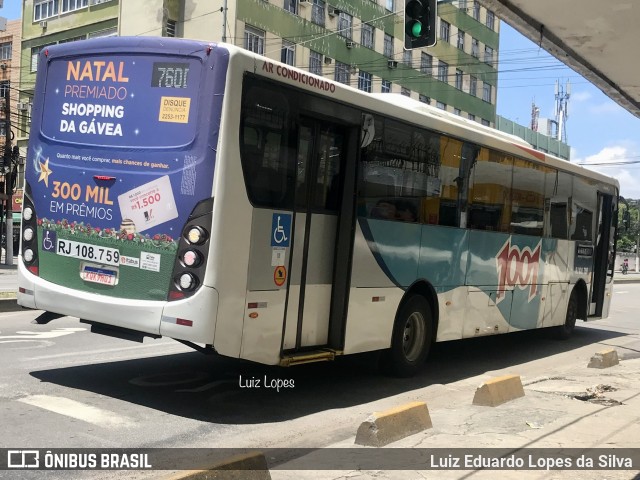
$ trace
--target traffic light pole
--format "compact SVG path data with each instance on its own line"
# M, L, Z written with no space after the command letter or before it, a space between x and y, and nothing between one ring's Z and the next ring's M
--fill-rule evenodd
M5 106L5 140L4 161L5 169L9 169L4 173L5 179L4 183L6 208L5 209L6 220L5 225L5 264L9 266L13 265L13 224L12 213L13 191L12 177L13 173L13 157L11 143L10 102L10 90L7 85L4 92Z

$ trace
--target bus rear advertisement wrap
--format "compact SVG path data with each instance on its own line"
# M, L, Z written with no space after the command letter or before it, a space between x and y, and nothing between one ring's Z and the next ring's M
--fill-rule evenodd
M74 289L122 298L166 300L182 228L187 217L199 201L211 196L213 161L203 161L204 149L196 135L200 85L203 69L201 57L152 54L57 56L58 50L52 49L46 69L46 93L40 113L34 120L34 132L40 122L38 141L31 141L26 176L37 216L39 275L45 280Z

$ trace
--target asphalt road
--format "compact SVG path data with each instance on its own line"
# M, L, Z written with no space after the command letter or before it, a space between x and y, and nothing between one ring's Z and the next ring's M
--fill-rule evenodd
M548 377L560 366L582 365L595 352L606 346L617 346L622 359L640 358L640 327L636 321L640 284L616 285L611 318L579 325L573 337L565 343L550 339L544 331L530 332L437 344L423 373L412 379L389 378L378 373L375 354L342 358L334 363L305 365L286 369L269 367L212 356L205 356L169 339L147 340L142 344L91 334L76 318L64 317L42 326L30 323L42 312L25 311L0 313L0 448L223 447L321 447L351 440L359 424L372 412L418 399L428 399L430 409L444 408L469 385L477 385L488 375L516 371L525 378ZM71 475L65 472L34 472L16 478L121 477L112 472ZM252 379L283 379L294 383L294 388L247 388ZM130 472L121 478L132 478Z

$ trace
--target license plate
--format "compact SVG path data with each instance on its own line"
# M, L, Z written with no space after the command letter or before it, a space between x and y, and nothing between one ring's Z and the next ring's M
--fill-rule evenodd
M80 273L81 278L85 281L100 284L113 286L117 285L118 281L117 270L114 270L100 266L91 265L83 263Z
M119 250L117 249L99 246L76 241L57 238L57 255L66 256L108 265L119 266Z

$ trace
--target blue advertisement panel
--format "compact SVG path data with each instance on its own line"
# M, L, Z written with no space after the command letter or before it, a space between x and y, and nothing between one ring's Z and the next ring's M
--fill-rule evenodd
M190 55L173 54L169 51L98 54L78 54L87 42L78 42L77 48L62 56L53 46L39 65L46 64L45 84L37 89L34 111L33 133L30 140L26 170L26 181L34 202L38 225L40 276L52 282L86 291L127 298L166 299L180 235L187 218L198 202L211 196L215 157L208 145L211 140L210 122L219 123L220 105L214 106L212 84L203 89L208 73L205 46ZM208 128L200 132L203 119Z

